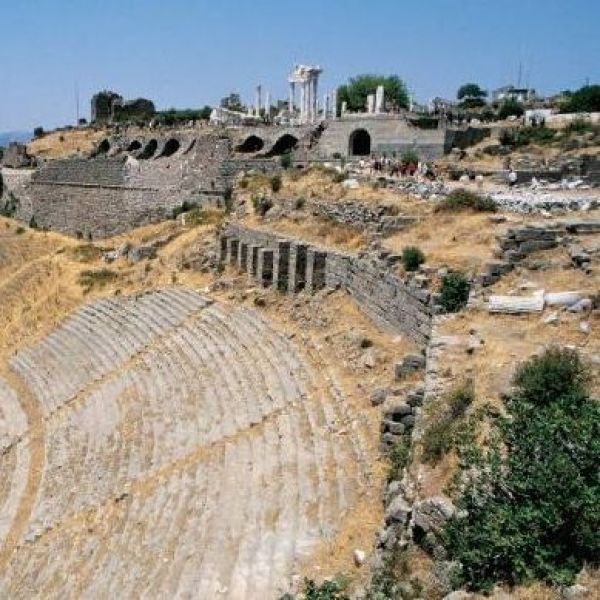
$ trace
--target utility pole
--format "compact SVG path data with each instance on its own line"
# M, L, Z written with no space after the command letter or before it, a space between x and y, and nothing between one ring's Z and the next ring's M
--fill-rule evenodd
M76 115L76 121L75 125L78 126L79 124L80 115L79 108L79 92L78 83L79 82L75 81L74 91L75 93Z

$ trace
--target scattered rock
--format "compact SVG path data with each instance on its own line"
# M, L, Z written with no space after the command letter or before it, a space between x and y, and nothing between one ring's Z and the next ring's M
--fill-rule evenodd
M552 312L547 316L543 319L543 323L546 324L550 324L554 325L559 323L559 316L557 312Z
M589 596L589 589L580 584L576 584L569 587L567 587L561 590L561 598L565 600L578 600Z
M466 600L470 598L472 598L472 594L469 593L465 591L459 590L460 591L455 591L450 593L445 596L444 596L443 600Z
M359 549L355 549L353 553L354 560L355 566L359 567L363 565L366 559L366 555L365 552Z
M581 321L579 324L579 328L581 332L587 335L589 334L591 330L590 323L587 321Z
M385 512L385 518L387 523L397 522L396 523L406 524L411 514L411 507L401 495L397 495L388 505Z
M426 364L426 360L424 356L420 355L408 355L403 358L402 362L395 365L395 375L397 379L401 379L410 374L418 370L425 368Z
M376 358L375 354L372 350L368 350L370 351L365 352L362 358L362 363L364 367L371 369L375 367L376 365Z
M452 518L456 512L456 509L450 500L444 497L438 496L428 498L415 504L413 508L413 524L425 533L431 532L435 534L439 533L448 520Z
M371 393L370 399L372 406L376 406L380 405L385 401L388 394L388 390L384 388L380 388Z
M392 408L388 411L386 411L385 416L395 422L400 422L402 418L413 413L413 408L407 403L399 403Z

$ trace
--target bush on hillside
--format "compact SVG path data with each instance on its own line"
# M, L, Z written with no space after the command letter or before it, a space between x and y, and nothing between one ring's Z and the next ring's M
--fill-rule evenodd
M282 168L286 170L290 168L292 165L292 159L291 154L290 152L286 152L280 156L280 164Z
M272 176L270 182L271 188L274 193L276 193L280 191L282 186L282 181L281 176L277 175L273 175L275 176Z
M417 164L419 161L419 157L416 151L414 150L407 150L402 153L401 157L401 161L404 163L409 164Z
M561 112L565 113L588 112L596 112L600 111L600 85L587 85L589 86L584 86L571 94L567 103L562 107Z
M444 398L442 407L436 407L435 415L431 415L429 424L424 431L422 440L423 448L423 461L434 466L457 444L457 438L463 418L467 410L474 400L474 388L471 380L458 385Z
M443 541L450 558L460 564L460 584L475 590L490 591L497 582L513 585L539 580L552 584L569 585L584 565L598 566L600 557L600 486L598 475L600 460L600 403L590 398L587 391L588 372L576 351L553 347L520 366L513 381L514 389L507 398L506 405L511 417L500 419L497 427L498 441L462 477L463 491L458 501L460 513L445 526Z
M437 203L434 210L436 212L454 212L466 210L471 210L477 212L495 212L497 209L496 203L491 198L482 196L478 194L462 188L457 188Z
M498 114L499 119L505 119L510 116L521 117L524 113L524 108L520 103L512 99L510 99L503 102L499 109Z
M402 254L402 262L406 271L412 272L417 270L421 264L425 263L425 256L421 249L415 246L408 246L403 249Z
M467 305L470 289L470 284L463 273L459 272L452 272L442 278L442 284L440 290L440 303L445 310L449 313L457 312Z
M272 208L273 202L270 198L263 195L255 195L252 197L252 201L255 213L263 217L265 216L268 211Z

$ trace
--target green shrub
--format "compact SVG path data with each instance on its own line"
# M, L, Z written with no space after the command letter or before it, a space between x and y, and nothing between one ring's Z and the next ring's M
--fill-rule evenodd
M252 195L252 201L255 213L259 214L262 217L264 217L268 211L273 207L273 202L270 198L263 195Z
M416 151L414 150L407 150L402 153L401 157L401 161L405 163L410 163L417 164L419 161L419 157Z
M17 235L21 235L21 234L25 233L26 229L21 226L20 226L16 228L15 232Z
M286 152L280 156L280 164L282 168L287 170L288 169L292 166L292 159L291 154L290 152Z
M569 123L563 130L563 134L567 136L572 135L577 135L589 132L595 131L595 128L593 124L586 120L581 118L578 118Z
M497 428L498 441L476 465L463 474L463 491L458 501L459 515L449 522L443 533L443 541L450 558L462 564L459 583L472 589L488 591L498 582L513 585L539 580L556 585L570 585L584 564L598 566L600 555L600 485L598 478L600 459L600 403L589 398L587 390L587 372L576 351L551 347L540 356L530 359L519 368L513 382L514 388L505 401L511 417L500 419Z
M467 410L474 400L474 390L472 382L468 381L454 388L443 400L442 407L436 407L436 412L430 416L430 422L424 432L422 440L423 448L423 459L426 463L435 465L449 452L456 447L459 440L459 436L462 432L462 420Z
M272 191L275 193L279 192L281 190L282 184L281 176L277 175L275 175L271 177L270 183Z
M232 187L228 186L225 190L223 196L224 206L225 212L228 214L232 212L233 206L233 191Z
M294 202L294 206L295 210L302 210L304 207L306 203L306 198L302 197L297 197Z
M503 102L498 112L498 117L501 119L505 119L510 116L514 116L519 117L523 115L524 111L523 107L520 103L515 100L510 99Z
M5 196L3 201L0 202L0 216L12 218L15 214L18 209L20 203L18 199L9 191Z
M389 453L389 457L390 467L388 475L389 481L397 480L401 479L402 473L404 469L409 463L410 451L410 445L407 436L402 436L392 447Z
M500 135L499 140L502 145L508 146L512 146L516 148L525 146L532 144L546 145L556 140L557 131L546 127L527 127L516 130L504 130Z
M442 278L442 284L440 290L440 304L448 313L457 312L467 305L470 289L470 285L464 274L460 272L452 272Z
M305 578L304 583L304 588L302 594L304 600L349 600L349 596L344 593L344 589L347 587L344 581L336 579L337 580L327 580L320 584L316 584L314 580Z
M402 254L402 260L404 267L406 271L416 271L419 267L419 266L425 262L425 256L421 249L415 246L408 246L403 249Z
M176 207L172 209L172 219L176 219L180 214L185 213L197 207L199 203L184 200L181 205Z
M579 112L595 112L600 111L600 85L586 85L571 94L569 100L561 110L562 113Z
M477 212L494 212L498 209L493 199L485 197L460 187L451 192L436 204L435 208L435 212L455 212L467 210L471 210Z
M247 178L245 177L244 177L239 181L239 185L240 189L246 189L248 186L249 182Z

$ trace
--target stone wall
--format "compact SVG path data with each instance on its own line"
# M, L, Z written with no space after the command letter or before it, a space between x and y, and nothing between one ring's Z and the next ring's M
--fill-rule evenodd
M335 202L330 202L314 200L307 200L307 207L314 215L331 220L338 223L360 229L369 229L387 234L403 229L412 225L418 220L416 217L390 214L389 208L382 206L369 206L361 202L350 200Z
M515 265L533 252L551 249L561 246L566 247L571 256L573 264L580 267L584 266L590 259L576 241L576 236L600 233L600 220L566 220L564 221L553 221L544 223L530 224L520 228L510 228L504 234L496 236L497 246L494 253L498 260L488 263L483 272L478 275L477 279L480 284L486 286L494 284L504 275L512 271Z
M442 129L428 130L409 125L402 117L386 115L378 118L344 119L329 122L319 141L316 151L319 156L330 157L336 153L345 156L349 155L349 142L351 134L356 130L363 129L367 131L371 138L371 151L375 153L392 152L401 153L407 150L415 150L419 155L427 160L438 158L443 155L446 143L446 130Z
M295 293L300 291L315 292L326 287L343 289L351 295L363 311L381 327L395 333L402 333L424 346L429 338L432 314L430 293L403 281L383 262L375 259L326 250L305 242L286 238L270 232L246 228L235 224L229 224L221 233L219 239L220 261L235 266L258 279L260 284L286 292Z
M115 157L101 156L91 159L77 158L47 162L32 175L30 183L20 185L15 194L20 201L17 218L27 222L34 217L38 226L74 235L83 234L98 238L116 235L134 227L168 218L174 209L184 202L200 204L222 204L233 170L227 170L227 161L230 155L230 140L216 135L206 135L182 144L171 156L161 155L159 146L153 156L146 159L136 158L130 153L120 151Z

